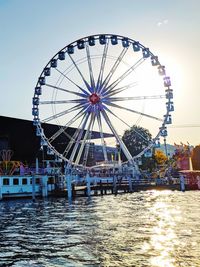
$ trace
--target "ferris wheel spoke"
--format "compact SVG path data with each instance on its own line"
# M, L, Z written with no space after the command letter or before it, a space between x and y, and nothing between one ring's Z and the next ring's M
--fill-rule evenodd
M130 84L122 87L111 90L110 93L106 94L106 97L109 97L113 95L119 94L119 93L124 91L130 88L132 88L138 85L138 82L134 82Z
M157 117L147 114L140 112L138 112L138 111L123 107L124 106L120 106L116 104L107 102L106 104L113 107L117 108L121 110L125 110L130 112L144 116L148 118L149 118L163 122L163 119L161 119Z
M82 104L79 104L75 106L66 110L53 115L43 120L42 119L42 123L46 123L54 119L56 119L65 115L74 111L81 109L83 106Z
M89 132L88 138L85 148L85 150L83 158L83 165L85 166L87 163L88 157L90 146L92 134L93 129L95 121L95 116L94 119L92 123L91 128Z
M100 69L98 78L96 87L97 89L97 93L99 93L99 89L101 88L100 86L102 83L103 77L105 66L107 56L108 48L108 41L107 41L104 47L104 49L102 57Z
M132 127L126 122L114 113L107 107L104 107L107 111L118 119L123 123L130 128ZM150 140L146 138L140 133L136 130L134 130L136 134L142 138L143 140L148 141Z
M64 156L68 156L67 155L72 147L73 144L75 143L80 131L81 131L81 126L84 121L86 117L87 113L84 113L82 117L81 121L75 131L73 135L73 136L70 137L70 140L68 144L63 153Z
M92 126L94 123L95 117L95 113L91 113L91 116L90 121L84 136L83 140L81 141L81 145L76 159L75 162L76 165L79 164L81 157L82 154L85 147L85 145L89 136L90 131Z
M118 134L116 130L112 124L112 123L109 118L105 110L103 108L102 111L101 110L103 116L109 127L114 135L116 139L120 145L120 146L126 157L129 162L132 162L132 157L130 153L126 147L124 143Z
M42 105L55 104L53 105L60 104L68 104L79 103L83 104L87 102L88 101L84 98L80 99L68 100L60 100L52 101L54 100L50 101L41 101L38 103Z
M105 96L109 93L123 80L135 70L145 61L145 58L141 57L143 58L141 58L132 66L119 77L110 85L104 90L103 95Z
M100 93L103 92L104 88L106 88L106 87L109 83L113 75L117 69L123 58L128 50L127 46L126 48L123 48L123 49L119 56L112 67L108 74L103 82L102 81Z
M89 89L91 93L93 93L95 89L95 84L93 72L91 59L90 52L88 44L87 43L86 48L87 58L89 71L90 77L90 82L91 86L90 89Z
M84 94L83 96L86 96L84 95L88 96L89 95L88 92L81 87L72 80L65 74L62 72L57 68L55 69L64 77L74 85L81 90ZM70 91L68 92L73 92L71 91Z
M112 97L106 98L106 101L111 102L121 101L136 100L143 100L148 99L146 100L150 99L148 100L157 99L162 99L167 97L164 95L154 95L152 96L143 96L127 97Z
M85 84L87 89L88 89L89 92L91 92L91 87L90 86L84 77L78 66L71 55L69 54L68 54L75 67L82 79Z
M69 163L70 165L73 161L78 148L79 148L80 142L81 144L81 139L84 132L84 130L86 126L88 119L91 114L92 113L87 112L86 116L79 133L77 139L75 143L75 145L73 149L69 160Z
M99 128L101 140L102 149L103 149L104 160L107 162L108 160L107 151L106 149L104 137L102 124L101 117L100 113L98 112L97 116L97 120Z
M46 84L46 86L60 91L64 91L64 92L72 94L80 97L84 97L84 98L88 97L88 93L87 95L85 94L80 93L76 92L66 89L56 86L50 84Z
M74 123L81 117L85 114L86 110L85 106L81 111L77 114L66 124L62 127L55 133L54 134L54 135L49 138L49 142L51 143L64 132L66 132L67 128ZM71 136L69 136L69 139L71 139Z

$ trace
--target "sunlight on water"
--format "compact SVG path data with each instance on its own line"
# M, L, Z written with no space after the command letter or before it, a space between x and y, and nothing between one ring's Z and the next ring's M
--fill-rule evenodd
M170 198L171 192L166 191L164 194L165 198L157 201L149 210L150 214L154 215L156 221L156 225L152 227L151 231L152 233L149 243L144 244L144 253L151 253L153 250L155 255L150 258L150 262L152 266L165 267L174 267L175 259L173 253L180 244L180 243L177 237L175 229L176 225L180 222L181 218L181 212L179 207L173 207L171 203L169 202Z
M194 192L149 191L113 196L95 197L91 199L78 198L70 206L65 198L53 199L48 201L38 200L34 203L30 200L0 201L0 221L1 225L0 240L0 266L5 267L13 266L18 267L57 267L64 266L77 267L81 266L100 267L168 267L200 267L200 226L199 219L200 209L199 204L200 196L198 191Z

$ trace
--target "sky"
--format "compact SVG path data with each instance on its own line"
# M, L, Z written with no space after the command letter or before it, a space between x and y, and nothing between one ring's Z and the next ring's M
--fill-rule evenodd
M156 0L100 0L72 0L0 0L0 56L1 60L0 69L0 115L24 119L32 120L32 98L37 80L45 65L59 50L68 44L82 37L100 33L110 33L122 35L139 41L150 49L154 54L158 55L161 62L166 66L167 72L171 79L174 92L174 102L175 110L172 115L173 124L169 126L167 142L171 144L188 143L195 145L200 144L200 88L199 84L200 40L199 30L200 26L200 0L170 0L166 1Z

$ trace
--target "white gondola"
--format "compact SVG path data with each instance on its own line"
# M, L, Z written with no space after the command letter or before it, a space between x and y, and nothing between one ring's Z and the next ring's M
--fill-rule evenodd
M159 65L158 67L158 71L159 75L163 76L166 75L165 66L163 66Z
M162 127L161 129L160 127L160 134L162 137L166 137L168 135L167 130L167 128L166 127Z
M33 105L35 106L39 105L39 97L33 97L32 102Z
M169 112L175 111L174 110L174 106L173 102L170 102L170 101L166 103L168 113Z
M95 38L92 36L91 35L88 39L88 43L90 46L94 46L95 44Z
M50 72L50 68L46 67L44 70L44 75L46 76L50 76L51 70Z
M113 45L117 45L118 44L118 40L116 35L112 35L111 38L111 44Z
M128 38L123 38L122 41L122 46L124 47L128 47L129 46L129 42Z
M53 150L48 147L47 150L47 154L50 155L54 155L54 152L52 151Z
M104 35L100 35L99 38L99 42L101 45L105 45L106 43L106 36Z
M166 115L164 115L165 123L168 124L172 124L172 119L170 114Z
M51 64L52 69L53 68L56 68L57 66L57 59L52 59L50 64Z
M165 90L166 95L166 99L170 99L168 100L173 99L173 90L172 89L169 89Z
M34 116L38 116L39 114L39 112L38 107L33 107L32 110L32 115Z
M67 48L67 53L69 54L73 54L74 52L74 46L73 45L69 45Z
M35 87L35 95L39 95L38 96L42 94L42 90L41 87L37 87L39 86Z
M170 87L171 86L171 82L170 77L164 77L163 81L164 79L164 86L166 87Z
M134 52L136 52L140 51L140 47L139 42L135 42L137 41L133 42L133 48Z
M60 51L58 54L59 61L60 60L65 60L65 52L64 51Z
M46 81L45 82L45 77L42 77L42 75L39 79L40 86L41 85L45 85Z
M156 141L154 145L155 148L160 148L160 141Z
M150 54L149 48L144 48L142 49L143 57L143 58L147 58L151 55Z
M149 149L145 151L144 156L144 157L148 158L152 157L152 149Z
M85 44L84 40L79 40L78 42L77 40L77 45L78 49L84 49L85 48Z
M159 65L159 61L157 56L152 56L151 58L151 62L152 66L156 66Z

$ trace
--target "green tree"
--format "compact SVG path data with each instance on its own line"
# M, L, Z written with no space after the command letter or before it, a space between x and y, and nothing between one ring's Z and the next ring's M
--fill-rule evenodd
M149 131L148 129L134 125L129 130L125 130L124 134L122 138L122 139L132 156L134 156L140 153L144 148L148 146L150 139L151 141L152 136ZM126 161L125 156L124 156L122 152L122 159Z

